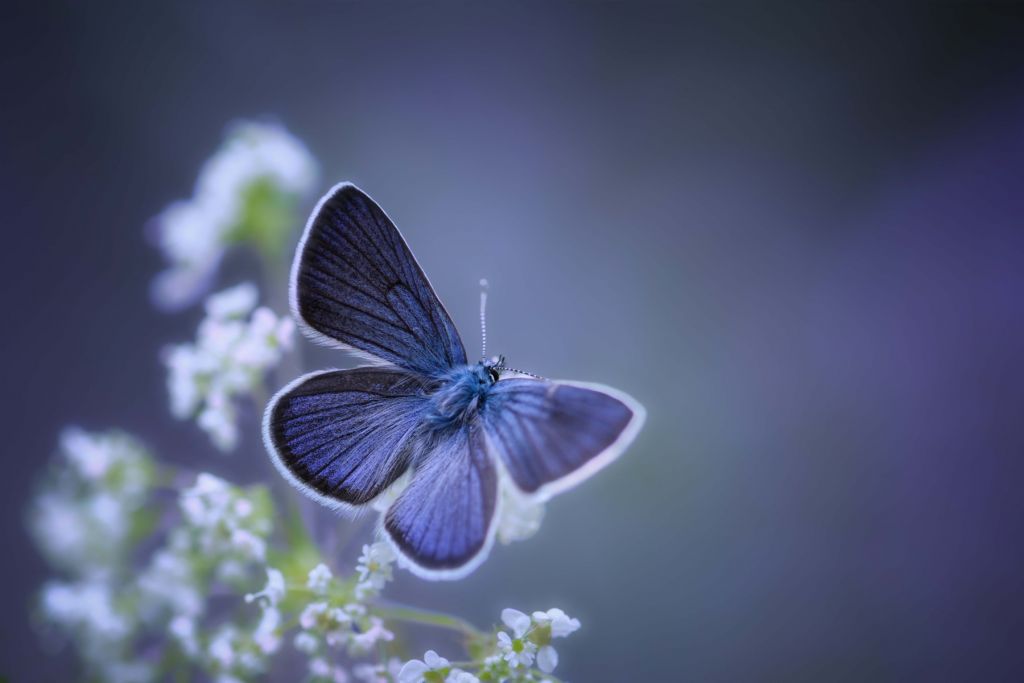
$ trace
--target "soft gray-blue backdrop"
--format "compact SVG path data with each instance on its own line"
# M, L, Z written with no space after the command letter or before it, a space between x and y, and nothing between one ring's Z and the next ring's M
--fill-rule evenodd
M242 451L227 459L216 454L198 431L169 417L157 351L164 343L191 338L198 313L164 316L150 307L146 286L162 262L143 238L143 224L170 200L188 195L199 165L235 117L273 116L306 141L322 163L324 189L341 178L357 181L395 217L473 350L477 343L477 280L491 280L490 343L514 365L550 376L605 382L633 393L648 406L649 423L632 450L609 470L553 503L537 538L495 551L487 564L463 582L430 586L404 575L394 590L410 602L447 609L486 626L503 607L564 607L585 625L562 649L561 674L573 681L1010 679L1024 671L1022 527L1024 290L1024 22L1013 6L950 5L865 11L852 4L815 3L746 9L628 3L232 3L5 3L0 18L0 264L4 296L4 469L0 484L4 606L0 672L14 681L64 680L75 664L41 646L28 624L29 601L47 572L23 534L24 505L62 425L121 426L139 434L166 458L246 481L267 477L255 416L249 414ZM327 352L306 350L309 367L340 363ZM243 258L229 263L227 281L252 267Z

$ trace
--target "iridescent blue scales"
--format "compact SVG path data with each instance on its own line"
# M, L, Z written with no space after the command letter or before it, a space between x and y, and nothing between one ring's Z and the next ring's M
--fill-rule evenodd
M622 453L641 427L644 409L627 395L603 386L525 377L486 360L469 365L459 334L394 224L368 196L351 184L341 183L320 200L307 225L293 264L290 296L293 313L302 329L315 341L358 353L375 364L367 367L315 372L298 378L275 395L264 415L264 440L275 465L288 480L312 498L331 507L350 510L369 505L409 472L408 483L384 514L383 531L414 572L427 578L458 578L484 561L494 536L500 478L505 477L525 496L541 501L579 482Z

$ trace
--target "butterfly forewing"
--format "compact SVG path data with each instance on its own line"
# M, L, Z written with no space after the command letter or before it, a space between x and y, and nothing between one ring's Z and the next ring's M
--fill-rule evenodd
M351 347L381 360L424 375L437 376L454 366L466 363L465 351L456 329L396 227L376 203L354 185L343 183L329 193L313 213L297 252L292 274L292 306L299 320L319 340Z
M413 435L420 425L426 404L418 389L419 378L402 371L371 367L313 373L297 380L280 392L268 406L264 423L265 437L276 465L288 479L312 496L330 506L361 505L368 503L398 479L408 467L412 457Z
M544 497L569 487L617 457L634 437L643 419L643 409L627 396L607 387L535 379L513 378L498 381L489 393L483 415L487 437L516 486L523 492Z

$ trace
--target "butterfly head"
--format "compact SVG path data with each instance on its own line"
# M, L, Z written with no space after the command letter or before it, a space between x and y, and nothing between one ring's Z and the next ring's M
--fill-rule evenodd
M504 368L505 357L500 355L489 358L485 358L478 363L489 376L491 384L498 381L501 372Z

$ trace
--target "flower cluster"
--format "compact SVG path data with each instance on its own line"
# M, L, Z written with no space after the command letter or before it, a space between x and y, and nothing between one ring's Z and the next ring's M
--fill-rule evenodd
M383 619L371 612L364 601L377 596L391 576L394 556L387 543L377 542L371 545L365 545L357 567L358 579L346 582L337 581L327 565L319 564L308 573L305 586L313 598L303 606L298 618L299 630L294 639L295 648L309 656L309 672L312 679L330 681L347 680L343 667L333 663L339 651L345 650L350 657L361 657L371 652L380 644L394 640L394 633L385 627ZM365 664L362 671L368 674Z
M551 640L571 634L580 624L557 609L527 615L510 609L501 613L505 628L489 635L449 616L378 606L377 599L392 577L396 556L384 540L364 545L352 573L339 577L323 562L304 564L311 550L294 539L283 539L293 550L275 551L271 546L275 511L269 493L261 487L240 488L205 472L180 489L176 507L163 512L163 543L152 550L142 570L133 575L131 561L141 537L129 530L146 517L155 496L155 466L136 440L120 433L94 434L68 429L62 441L62 469L40 497L34 523L36 539L51 561L74 571L71 581L52 581L45 586L40 601L42 615L74 642L92 678L103 680L141 683L197 670L219 683L236 683L262 676L285 642L307 657L307 683L336 683L350 681L475 683L481 681L538 681L555 668L559 659ZM395 623L407 620L457 629L466 635L471 659L456 666L433 651L403 664L395 655ZM118 526L94 510L112 506L123 516ZM68 509L67 515L53 515L56 500ZM155 654L149 657L138 656L142 642ZM78 534L95 543L85 548ZM95 499L110 499L97 507Z
M52 475L36 499L30 516L32 532L42 551L53 564L75 574L106 574L112 564L120 560L130 538L144 532L145 520L138 513L143 506L155 476L155 469L152 459L140 443L128 435L116 431L92 434L77 428L68 428L60 439L60 456Z
M154 460L136 439L117 431L94 434L74 428L64 431L56 464L32 505L28 526L42 554L62 575L44 584L39 601L40 620L75 646L86 680L140 683L161 680L210 680L216 683L238 683L263 677L281 651L304 657L305 683L438 683L545 681L559 660L551 641L579 629L579 622L556 609L527 614L505 609L502 629L485 633L457 617L395 605L381 599L398 558L385 541L365 543L351 571L332 571L298 515L280 515L266 487L239 487L209 473L188 474ZM246 244L257 247L267 262L282 255L282 240L296 223L296 201L315 181L316 165L303 145L278 126L247 123L236 125L224 146L202 168L193 199L170 205L156 221L157 238L171 265L155 282L156 301L169 309L189 304L203 294L229 247ZM294 323L258 305L257 288L247 282L208 297L194 343L172 346L163 353L172 413L180 419L194 419L221 451L234 449L239 441L238 413L243 397L260 397L266 373L278 365L293 341ZM539 528L545 509L503 480L497 534L503 544L528 538ZM430 650L421 659L403 660L403 622L448 629L463 635L467 657L454 663ZM409 479L405 476L374 504L382 511Z
M554 608L544 612L538 611L529 616L515 609L504 609L501 616L507 630L499 630L492 644L492 653L483 655L482 660L473 662L478 672L474 674L455 666L432 650L428 650L422 660L411 660L402 667L398 677L398 683L479 683L485 681L518 682L544 680L543 675L552 673L558 662L558 655L551 643L553 638L565 637L579 629L580 621L570 618L560 609Z
M268 656L277 650L279 614L266 612L256 624L225 622L208 631L204 629L210 596L221 587L236 591L250 584L254 576L266 570L267 541L272 530L273 508L268 492L260 487L241 489L207 473L199 474L193 485L182 490L178 500L179 523L168 532L164 546L156 550L135 583L136 608L143 623L155 627L168 623L168 633L182 658L215 674L225 683L233 677L247 679L263 670ZM259 595L273 595L269 588Z
M153 519L143 510L157 475L153 459L138 441L122 432L88 433L76 427L64 431L56 466L35 500L29 526L38 546L49 561L65 573L66 579L47 581L40 596L41 615L72 639L85 666L107 680L137 680L146 678L148 667L130 660L135 617L121 598L119 587L125 579L131 545L148 531Z
M170 264L170 268L158 276L153 285L154 300L165 309L177 309L191 304L206 291L229 245L248 241L265 249L275 249L291 227L295 199L313 188L317 175L317 164L304 145L279 125L242 121L232 127L224 144L202 167L192 199L172 203L155 220L155 238Z
M235 449L238 439L236 398L262 390L265 372L278 364L284 351L291 347L295 326L289 317L279 317L266 307L256 308L258 293L254 285L243 283L209 297L206 303L206 316L199 326L195 343L175 345L166 350L164 360L168 370L167 382L172 413L180 419L195 417L198 425L207 432L215 445L223 451Z

